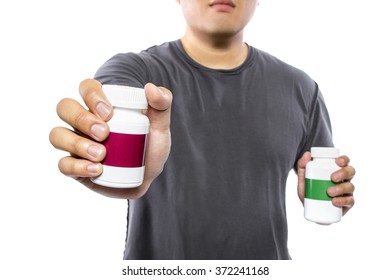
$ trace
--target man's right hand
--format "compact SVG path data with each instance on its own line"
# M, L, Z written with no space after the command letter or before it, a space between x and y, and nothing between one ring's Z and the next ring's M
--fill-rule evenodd
M162 171L169 154L171 144L170 125L170 110L172 102L172 93L167 89L150 84L145 85L145 92L149 105L146 114L150 121L150 128L146 150L144 183L137 188L125 189L109 188L95 184L89 179L102 173L102 161L106 154L106 149L100 142L104 141L109 135L109 128L106 122L112 118L113 108L103 93L101 84L97 80L87 79L80 83L79 92L89 111L75 100L67 98L60 101L57 106L57 114L63 121L71 126L73 130L63 127L53 128L49 137L50 141L55 148L69 152L70 155L60 159L58 166L61 172L66 175L75 178L89 188L99 193L110 197L130 199L137 198L145 194L151 183Z

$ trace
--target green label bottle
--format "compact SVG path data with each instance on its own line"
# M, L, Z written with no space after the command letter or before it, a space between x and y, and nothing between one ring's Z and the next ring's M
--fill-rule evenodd
M327 193L327 189L332 186L336 185L336 183L332 182L330 176L334 172L341 168L336 164L335 160L339 155L339 149L335 148L321 147L312 147L311 149L312 161L309 162L306 167L305 181L306 181L305 187L304 206L304 216L307 220L321 224L332 224L340 221L342 216L342 208L334 206L332 203L332 199Z

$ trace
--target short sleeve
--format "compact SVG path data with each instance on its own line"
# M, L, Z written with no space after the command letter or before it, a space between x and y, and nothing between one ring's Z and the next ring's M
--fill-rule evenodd
M310 151L310 147L332 147L334 146L332 138L332 130L331 123L328 111L326 107L324 99L322 94L317 84L314 97L310 108L310 112L306 124L306 134L294 167L295 170L297 170L297 162L305 152Z
M138 54L132 53L127 53L125 54L118 54L114 56L106 62L100 67L96 73L94 78L103 84L111 84L129 86L135 87L139 87L143 88L148 81L148 73L147 68L145 64Z

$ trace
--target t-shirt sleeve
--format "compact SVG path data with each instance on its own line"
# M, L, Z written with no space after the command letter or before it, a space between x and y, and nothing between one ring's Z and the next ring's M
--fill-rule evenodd
M143 88L148 80L148 73L147 68L144 62L138 54L132 53L128 53L124 54L118 54L114 56L107 61L99 68L94 77L97 80L103 84L111 84L128 86L137 87Z
M306 124L306 136L299 154L296 162L294 166L295 172L297 169L297 162L305 152L310 151L310 147L332 147L334 146L332 138L332 130L331 123L328 111L325 104L324 98L317 84L315 84L316 86L314 97L310 107L310 109Z

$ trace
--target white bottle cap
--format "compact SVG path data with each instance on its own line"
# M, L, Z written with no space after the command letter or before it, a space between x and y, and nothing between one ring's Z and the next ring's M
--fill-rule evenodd
M148 104L144 90L145 89L126 86L114 85L109 85L107 84L102 86L103 91L110 102L113 106L122 108L137 109L148 109Z
M340 152L338 148L328 147L312 147L311 150L311 156L314 158L335 158L339 157L340 153Z

